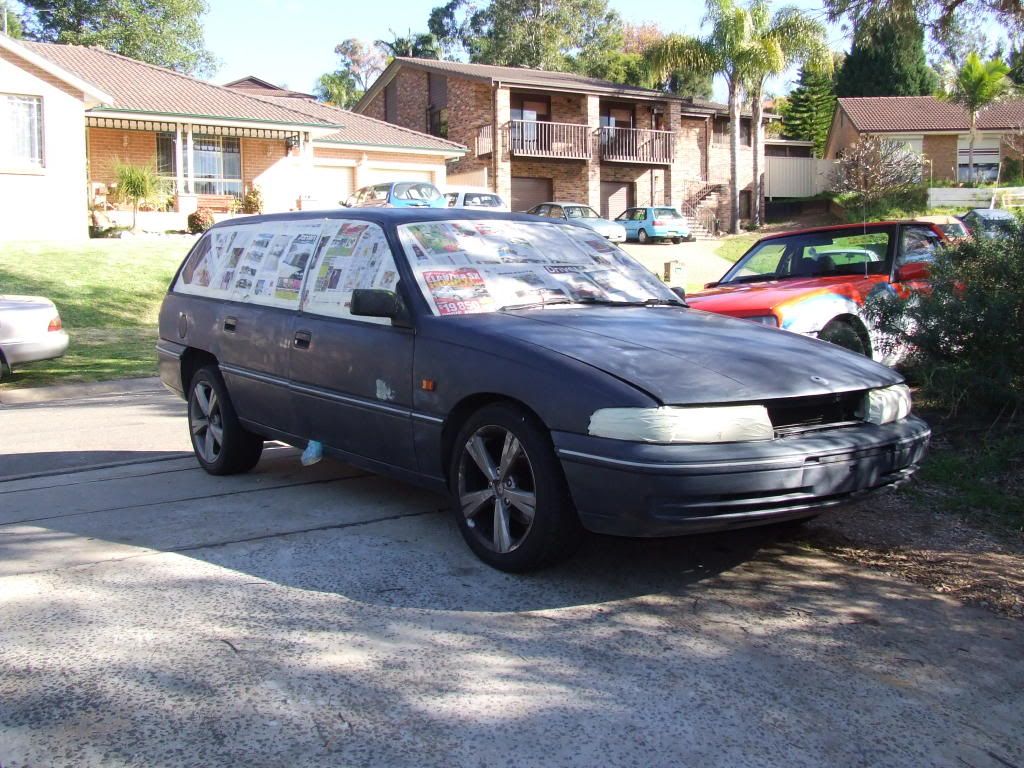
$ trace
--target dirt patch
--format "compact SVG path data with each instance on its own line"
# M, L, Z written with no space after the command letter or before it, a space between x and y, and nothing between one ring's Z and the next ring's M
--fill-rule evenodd
M943 510L938 498L942 490L920 481L907 490L878 495L866 501L841 510L827 513L807 524L798 536L808 544L845 560L877 569L927 586L936 591L1013 618L1024 619L1024 541L985 530L955 513Z

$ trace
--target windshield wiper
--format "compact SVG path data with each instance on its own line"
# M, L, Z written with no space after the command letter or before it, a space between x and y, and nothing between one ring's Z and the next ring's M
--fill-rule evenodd
M525 310L539 308L544 308L551 305L579 303L567 298L556 298L550 300L506 305L498 308L498 312L503 311Z
M677 299L671 299L651 298L640 301L605 299L593 297L581 297L577 302L583 304L593 304L605 306L625 306L632 307L655 306L687 306L685 303Z

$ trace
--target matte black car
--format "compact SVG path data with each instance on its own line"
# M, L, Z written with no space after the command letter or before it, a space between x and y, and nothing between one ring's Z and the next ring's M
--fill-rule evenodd
M515 571L538 567L570 552L585 530L629 536L665 536L808 518L822 509L907 479L923 457L930 430L910 412L909 391L895 372L832 344L689 308L650 273L598 234L577 225L520 215L470 211L361 209L260 216L217 224L198 241L178 272L161 308L159 350L161 379L186 398L193 445L200 464L213 475L247 471L258 462L265 438L302 446L318 440L326 452L354 465L450 493L458 525L473 552L494 567ZM256 270L255 276L237 277L244 265Z

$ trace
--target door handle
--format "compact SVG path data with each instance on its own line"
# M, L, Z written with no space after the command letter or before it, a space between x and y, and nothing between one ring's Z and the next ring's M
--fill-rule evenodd
M310 332L306 331L297 331L294 336L293 343L294 347L298 349L308 349L310 346L312 337Z
M226 332L232 333L236 332L237 318L230 316L223 319L223 330Z

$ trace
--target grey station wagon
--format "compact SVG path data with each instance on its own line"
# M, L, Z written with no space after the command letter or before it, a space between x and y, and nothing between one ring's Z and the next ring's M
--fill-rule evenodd
M457 523L472 550L490 565L513 572L539 567L571 552L585 530L628 536L665 536L807 518L869 490L895 485L909 477L924 455L930 430L910 412L910 393L898 374L861 356L820 341L689 308L654 276L614 245L585 227L522 215L460 210L385 210L363 209L248 217L218 224L197 242L176 275L162 306L158 349L163 382L186 398L193 445L200 464L213 475L247 471L258 462L266 438L300 446L318 440L324 451L356 466L450 493Z

